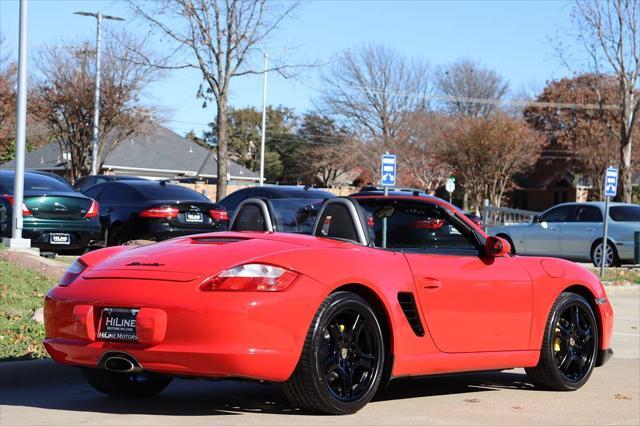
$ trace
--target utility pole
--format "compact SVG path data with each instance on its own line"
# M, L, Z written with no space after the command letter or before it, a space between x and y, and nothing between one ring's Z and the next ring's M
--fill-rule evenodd
M99 115L101 68L101 55L102 33L102 20L107 19L111 20L124 21L124 19L116 16L104 15L100 12L95 13L85 12L75 12L76 15L95 17L97 21L96 52L96 65L94 91L94 117L93 126L92 149L92 153L91 174L94 175L98 174L99 136Z
M268 59L268 54L265 52L263 52L264 56L264 63L263 96L262 121L261 138L260 171L260 186L264 186L264 176L265 154L266 123L267 92Z
M16 113L16 146L15 173L13 193L12 226L12 236L3 240L4 245L14 249L29 249L31 246L31 240L22 238L23 220L24 179L25 157L26 133L27 87L27 60L28 8L28 0L20 0L19 15L19 57L18 80L17 106Z

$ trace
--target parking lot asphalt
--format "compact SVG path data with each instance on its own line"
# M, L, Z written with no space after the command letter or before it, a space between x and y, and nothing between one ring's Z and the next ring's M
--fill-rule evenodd
M285 425L290 424L344 424L499 425L559 425L640 425L640 295L639 288L613 288L608 291L616 314L613 340L614 356L604 367L596 369L588 383L576 392L562 393L536 390L527 380L524 370L439 376L395 380L382 395L353 416L312 416L294 409L288 404L279 385L228 381L176 380L158 397L141 400L122 400L102 396L89 387L75 368L58 365L49 360L0 363L0 425L69 425L84 424L107 425L163 425L186 424L192 425L235 424Z

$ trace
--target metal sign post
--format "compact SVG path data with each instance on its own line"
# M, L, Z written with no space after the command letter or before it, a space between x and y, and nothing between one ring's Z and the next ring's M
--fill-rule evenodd
M606 170L604 185L605 207L604 215L603 238L600 266L600 278L604 277L605 268L606 264L608 247L609 247L608 238L608 226L609 210L610 198L615 196L617 192L618 178L618 168L610 167Z
M397 171L396 163L397 156L387 153L381 156L381 184L384 188L384 196L388 196L388 187L395 187ZM387 218L383 217L382 238L382 248L387 248Z

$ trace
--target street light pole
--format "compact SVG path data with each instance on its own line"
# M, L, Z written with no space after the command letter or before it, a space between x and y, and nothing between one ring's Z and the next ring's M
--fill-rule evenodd
M24 177L25 161L26 129L27 89L27 47L28 5L28 0L21 0L19 12L19 57L18 80L17 106L16 115L16 144L15 173L13 193L12 226L12 238L4 240L4 244L12 248L30 248L30 239L22 239L23 219Z
M265 52L263 52L264 56L264 69L263 92L263 98L262 119L261 142L260 167L260 186L264 186L264 174L265 152L265 145L266 123L266 116L267 94L267 85L268 63L268 54Z
M99 133L100 91L101 69L102 20L102 12L97 12L97 23L96 52L96 65L94 91L94 119L93 126L92 149L92 153L91 174L94 175L98 174L98 151Z
M100 12L95 13L85 12L74 12L78 15L95 17L97 21L96 52L96 65L94 91L94 115L93 126L92 149L92 153L91 174L94 175L98 174L99 134L100 86L101 76L101 55L102 33L102 20L105 19L124 21L124 19L116 16L104 15Z

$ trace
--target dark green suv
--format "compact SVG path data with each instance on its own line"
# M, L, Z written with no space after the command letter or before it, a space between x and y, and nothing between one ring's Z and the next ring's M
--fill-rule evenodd
M95 242L100 236L99 209L98 203L73 189L64 179L51 174L39 172L25 172L24 186L23 223L23 237L31 239L31 245L42 250L59 252L76 251L84 249ZM12 211L14 207L13 190L15 175L14 171L0 170L0 235L4 237L11 237Z

